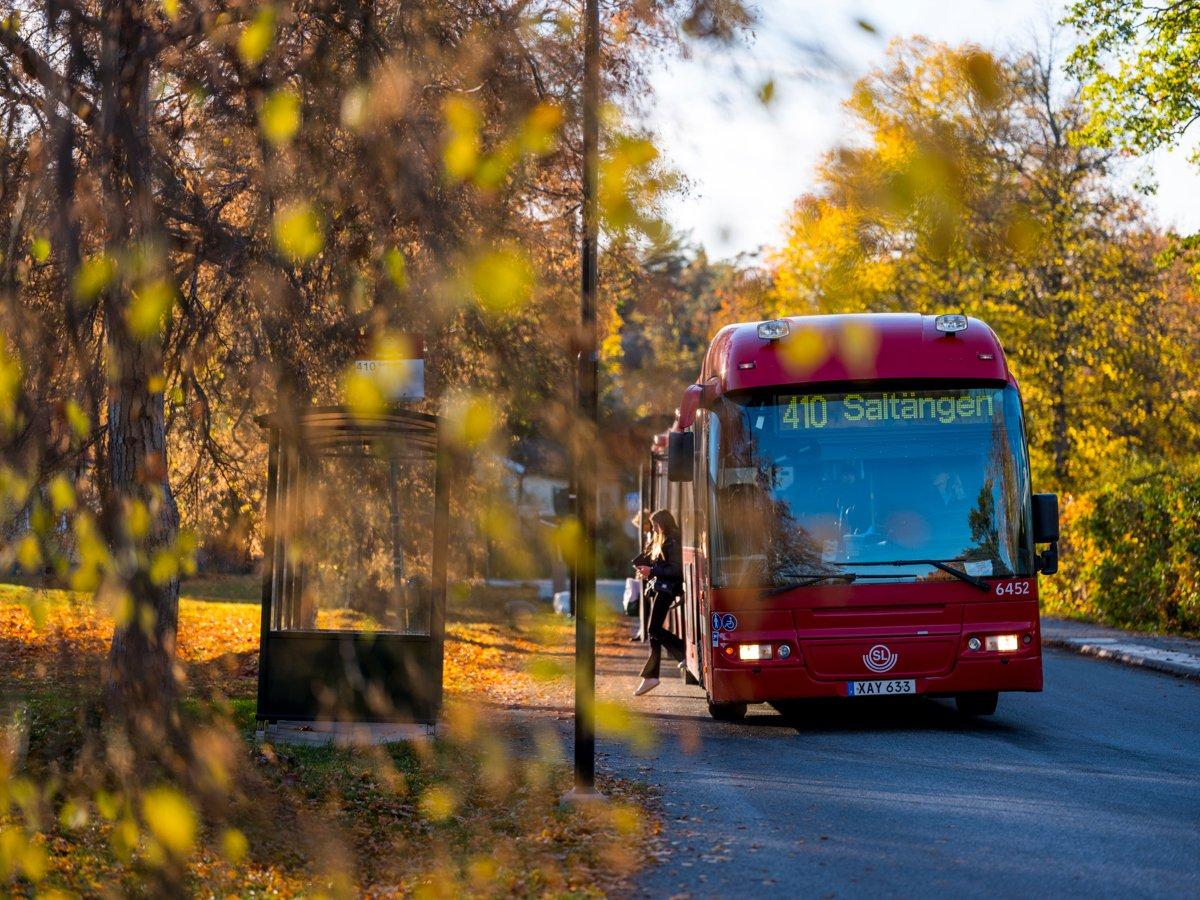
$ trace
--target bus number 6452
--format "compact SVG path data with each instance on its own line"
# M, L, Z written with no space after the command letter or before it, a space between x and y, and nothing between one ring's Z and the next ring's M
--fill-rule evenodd
M1030 582L1026 581L1009 581L995 584L995 594L999 596L1016 595L1030 595Z

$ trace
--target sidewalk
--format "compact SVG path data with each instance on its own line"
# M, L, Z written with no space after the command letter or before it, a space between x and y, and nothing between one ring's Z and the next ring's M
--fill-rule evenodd
M1043 618L1042 623L1042 640L1044 645L1066 649L1100 658L1113 660L1178 676L1200 679L1200 641L1186 638L1137 633L1079 621L1051 618Z

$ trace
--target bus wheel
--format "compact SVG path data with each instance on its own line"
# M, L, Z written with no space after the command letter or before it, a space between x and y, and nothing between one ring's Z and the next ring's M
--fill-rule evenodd
M955 699L956 707L960 714L968 716L985 716L994 714L996 710L998 701L998 691L985 691L979 692L956 694Z
M735 722L740 721L745 717L747 710L747 704L738 702L724 703L715 703L709 700L708 709L711 717L716 721Z

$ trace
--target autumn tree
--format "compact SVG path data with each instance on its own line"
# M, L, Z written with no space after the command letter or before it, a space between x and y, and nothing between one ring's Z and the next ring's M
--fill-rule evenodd
M347 370L355 352L397 352L410 332L425 335L433 408L444 407L456 435L477 451L508 422L562 430L568 420L578 222L580 29L577 6L565 0L343 6L79 0L43 5L9 0L0 12L3 144L4 344L0 361L6 521L33 524L4 550L35 569L45 559L77 588L101 588L117 612L108 691L114 707L157 710L170 695L179 576L192 565L190 538L179 538L178 494L185 520L254 506L258 438L252 414L278 407L285 418L308 402L338 402L365 409L384 403L382 387ZM626 2L606 4L605 90L616 108L644 93L647 61L677 40L680 28L721 40L746 21L739 4ZM636 209L645 192L669 187L654 179L643 136L618 134L609 147L603 207L610 219ZM68 504L74 511L71 556L53 557L52 541ZM69 473L51 498L46 485L62 472Z
M781 312L834 312L867 310L966 311L989 321L1005 341L1028 403L1036 468L1063 488L1082 483L1123 454L1174 453L1181 445L1166 438L1158 425L1161 414L1172 413L1185 446L1196 445L1197 418L1180 413L1190 393L1178 358L1192 354L1174 307L1189 301L1155 259L1166 244L1147 224L1137 199L1119 188L1111 176L1112 151L1073 140L1086 119L1079 83L1058 84L1052 59L1036 54L997 59L975 47L951 48L919 40L892 46L888 66L859 82L847 107L867 135L864 145L841 148L827 156L819 171L821 190L797 202L786 242L775 257L774 307Z

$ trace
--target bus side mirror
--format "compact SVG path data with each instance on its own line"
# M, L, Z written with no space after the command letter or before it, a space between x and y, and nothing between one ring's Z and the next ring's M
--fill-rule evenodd
M669 433L668 443L667 466L668 479L672 482L691 482L693 478L693 470L695 450L695 432L679 432L673 431Z
M1057 573L1058 563L1059 518L1057 494L1034 494L1032 510L1033 514L1033 536L1035 544L1050 544L1049 549L1035 556L1035 570L1045 574L1053 574Z

